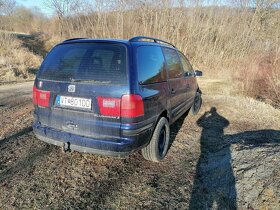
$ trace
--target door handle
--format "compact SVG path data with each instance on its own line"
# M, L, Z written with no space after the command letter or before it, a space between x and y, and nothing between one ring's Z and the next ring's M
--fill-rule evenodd
M172 88L171 90L171 94L175 94L176 92L177 91Z

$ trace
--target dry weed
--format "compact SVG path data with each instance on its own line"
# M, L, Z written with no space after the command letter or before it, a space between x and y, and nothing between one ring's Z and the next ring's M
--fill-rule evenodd
M0 52L0 79L8 81L12 80L33 78L35 75L30 73L30 70L38 68L42 60L42 58L27 49L28 48L23 47L23 42L17 39L15 35L11 35L3 33L0 33L0 47L1 45Z

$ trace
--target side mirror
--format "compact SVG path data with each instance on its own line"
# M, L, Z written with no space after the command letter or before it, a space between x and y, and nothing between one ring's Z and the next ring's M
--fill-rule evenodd
M195 76L203 76L203 72L199 70L195 70Z

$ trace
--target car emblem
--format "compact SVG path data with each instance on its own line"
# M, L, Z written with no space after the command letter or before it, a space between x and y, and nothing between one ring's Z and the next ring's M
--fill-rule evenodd
M75 92L75 85L69 85L68 88L68 92Z

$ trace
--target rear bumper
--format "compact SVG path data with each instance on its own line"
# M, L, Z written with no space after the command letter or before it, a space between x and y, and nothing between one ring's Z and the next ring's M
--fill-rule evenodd
M62 147L66 144L70 144L71 151L77 151L81 152L97 154L101 155L121 157L128 155L135 151L140 149L149 143L152 133L152 127L147 127L139 133L132 136L128 136L117 139L110 140L98 139L91 138L73 134L40 125L39 123L33 125L33 130L37 138L45 142L56 145Z

